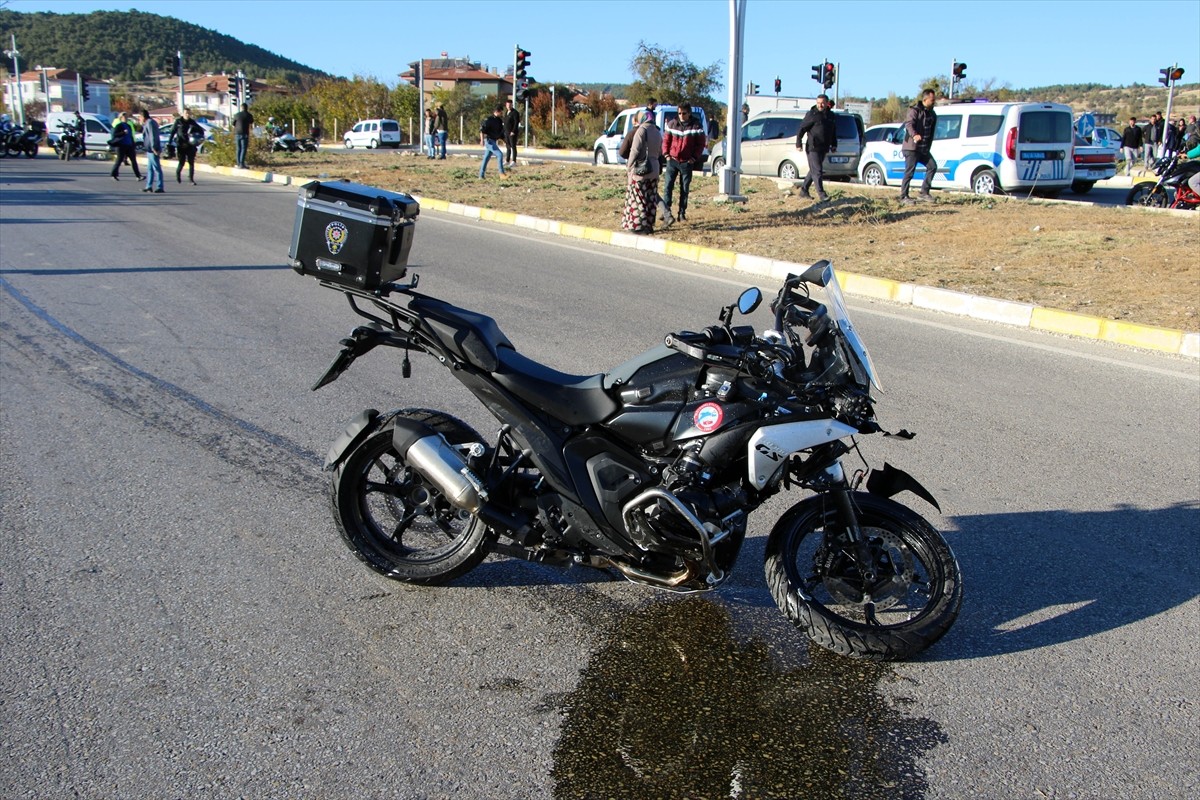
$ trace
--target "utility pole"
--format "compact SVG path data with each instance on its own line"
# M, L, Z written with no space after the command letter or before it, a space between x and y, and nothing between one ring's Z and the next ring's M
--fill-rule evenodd
M729 202L745 202L747 197L740 195L740 160L741 120L740 116L742 80L742 46L746 8L746 0L729 0L730 26L730 47L727 107L726 166L719 171L718 201Z
M177 50L176 60L176 64L178 76L179 92L178 109L182 115L185 108L184 83L184 73L182 52ZM238 108L235 113L239 110Z
M17 105L16 110L19 124L24 127L24 113L23 100L21 86L21 76L19 64L19 52L15 40L15 34L11 34L11 41L12 45L11 49L4 51L5 55L13 59L14 67L14 73L15 93Z

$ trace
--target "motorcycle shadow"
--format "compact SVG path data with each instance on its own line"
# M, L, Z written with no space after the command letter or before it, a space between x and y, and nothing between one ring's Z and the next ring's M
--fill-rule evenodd
M1200 593L1200 568L1194 555L1200 540L1197 524L1200 502L1185 501L1160 509L1144 509L1124 506L1101 512L1056 511L955 517L959 532L947 535L958 558L964 575L964 606L955 627L923 657L930 660L959 660L1015 653L1069 642L1131 625L1194 601Z

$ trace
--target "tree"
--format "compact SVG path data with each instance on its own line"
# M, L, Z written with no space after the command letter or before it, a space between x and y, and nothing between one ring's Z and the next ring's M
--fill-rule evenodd
M711 97L712 92L720 88L722 71L721 62L716 62L702 69L689 61L683 51L669 51L641 41L629 66L639 78L629 86L629 100L642 105L651 96L663 103L675 104L686 102L707 107L714 102Z

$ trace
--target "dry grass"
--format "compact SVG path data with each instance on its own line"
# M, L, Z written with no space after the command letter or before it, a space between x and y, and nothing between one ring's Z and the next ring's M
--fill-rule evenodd
M985 197L943 192L934 194L938 202L905 207L896 203L896 190L875 190L850 184L827 183L832 202L817 205L764 179L742 179L746 205L715 205L716 179L697 176L693 183L687 221L654 235L705 246L804 263L827 257L846 271L1144 324L1197 331L1200 300L1200 214L1184 218L1123 207L1114 208ZM492 163L486 180L478 180L478 158L455 157L439 162L396 151L281 156L273 168L290 173L353 181L435 198L617 231L623 199L624 171L561 163L519 164L501 179Z

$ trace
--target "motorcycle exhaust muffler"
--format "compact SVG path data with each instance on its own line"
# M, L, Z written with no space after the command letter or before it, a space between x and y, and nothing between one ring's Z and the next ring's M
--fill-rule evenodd
M480 513L488 494L479 479L473 474L457 450L451 447L441 435L425 424L401 417L394 421L393 443L401 457L439 490L452 505L474 514Z

